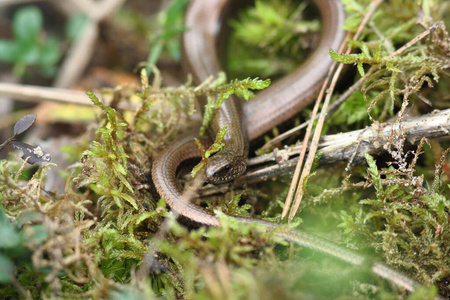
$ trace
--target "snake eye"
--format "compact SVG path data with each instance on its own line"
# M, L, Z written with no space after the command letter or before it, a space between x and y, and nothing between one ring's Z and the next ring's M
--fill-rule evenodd
M223 172L227 174L229 174L233 169L231 165L227 165L223 167Z
M243 173L245 170L246 164L246 159L241 160L237 159L230 160L225 157L216 155L213 157L211 157L207 164L205 172L206 180L209 182L217 184L226 182L232 180Z

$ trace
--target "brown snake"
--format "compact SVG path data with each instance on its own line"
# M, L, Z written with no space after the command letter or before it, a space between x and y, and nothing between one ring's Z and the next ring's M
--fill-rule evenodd
M245 172L248 148L248 141L257 138L275 126L288 119L313 101L325 77L332 62L328 55L329 48L337 49L344 38L344 33L341 28L344 20L344 11L339 2L334 0L314 0L322 19L321 39L317 48L300 67L258 94L256 101L250 101L241 108L241 103L233 99L228 99L216 112L211 127L214 135L224 126L228 127L224 140L226 145L221 154L212 157L206 172L207 178L216 177L209 181L219 182L232 179ZM218 38L222 29L223 20L233 1L223 0L194 0L188 10L185 23L189 30L183 35L184 59L196 82L199 83L221 70L218 58ZM152 177L159 194L164 198L171 209L183 217L201 225L220 226L219 219L211 212L184 200L182 196L182 189L176 179L177 168L184 160L199 157L200 153L192 137L187 137L167 147L153 162ZM298 244L330 255L355 265L368 265L374 274L386 279L404 290L411 292L420 285L408 277L385 265L372 260L345 248L310 234L295 230L274 233L278 236ZM278 224L253 218L232 217L239 221L264 225L269 229L278 228ZM208 147L212 142L208 139L202 139L203 147Z

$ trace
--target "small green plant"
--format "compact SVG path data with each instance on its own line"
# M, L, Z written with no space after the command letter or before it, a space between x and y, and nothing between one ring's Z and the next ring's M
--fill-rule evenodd
M248 78L241 80L234 79L230 83L226 84L226 77L224 73L220 72L217 79L210 85L214 87L217 86L217 90L214 94L219 96L217 97L212 97L213 95L207 93L207 105L205 105L205 110L203 118L203 122L200 131L200 135L204 135L212 120L215 110L219 108L225 100L229 98L233 94L240 98L245 99L247 102L249 99L254 97L254 93L250 90L261 90L266 88L270 85L271 81L270 79L262 80L258 78Z
M161 30L153 34L148 38L151 45L150 53L147 60L150 65L155 65L164 50L168 52L173 59L178 62L181 60L181 51L179 35L186 30L183 24L183 18L185 7L188 1L186 0L174 0L168 9L160 13L157 20L161 23Z
M231 22L232 32L228 49L228 70L234 76L238 77L257 76L265 78L285 74L294 69L307 55L314 46L312 35L320 30L320 21L316 19L309 19L305 18L309 13L304 12L309 8L307 2L303 2L299 5L294 1L271 1L257 0L255 5L239 13L238 19Z
M34 223L43 217L38 213L25 213L13 223L7 217L3 209L0 206L0 296L7 298L9 297L14 298L18 291L25 299L29 294L16 277L15 273L20 272L22 278L35 279L44 276L31 268L32 254L34 253L27 247L31 244L41 246L44 241L48 236L46 228L41 224L34 224L21 229L22 226L27 223ZM4 168L6 162L2 161L0 168Z
M201 153L201 158L202 156L201 162L194 167L191 172L191 176L194 177L200 170L206 166L208 158L212 155L221 151L225 145L222 141L228 127L224 126L217 135L215 141L209 148L205 150L201 144L201 142L196 138L195 137L195 141L197 144Z
M61 54L56 39L46 36L43 32L43 18L41 12L35 7L31 6L18 9L14 15L12 23L13 33L13 40L0 39L0 60L14 65L14 74L19 77L25 77L28 66L37 66L41 74L47 77L53 76L56 71L56 65L60 58Z
M414 174L415 166L422 151L423 140L412 154L415 155L409 164L406 160L407 154L391 145L388 151L392 154L397 154L397 160L392 162L389 168L378 169L376 162L369 154L365 155L368 164L367 187L372 186L376 193L370 198L359 200L358 205L353 207L351 213L341 210L342 227L349 236L348 241L353 240L357 237L365 237L365 243L369 243L376 249L382 249L384 257L388 263L407 270L412 270L420 281L430 284L434 284L446 278L450 270L450 261L448 255L450 245L447 243L450 237L447 229L449 225L448 212L450 205L450 201L444 194L446 188L441 186L441 165L437 166L433 185L429 186L424 183L423 176ZM448 149L442 156L440 163L444 162Z

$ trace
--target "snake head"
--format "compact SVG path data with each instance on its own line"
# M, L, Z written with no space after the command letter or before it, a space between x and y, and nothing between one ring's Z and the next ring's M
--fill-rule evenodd
M237 156L226 152L217 154L209 158L206 167L205 175L208 182L216 184L225 182L230 181L236 178L244 173L246 169L247 165L247 158L243 156Z

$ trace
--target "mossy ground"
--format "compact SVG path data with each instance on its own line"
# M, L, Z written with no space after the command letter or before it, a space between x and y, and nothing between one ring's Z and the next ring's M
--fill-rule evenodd
M154 192L150 182L151 159L186 125L179 120L189 120L195 97L236 92L247 93L247 88L262 86L263 81L251 80L203 84L200 89L189 82L178 88L162 87L158 70L154 68L155 77L150 85L145 71L141 77L141 88L116 90L117 99L138 106L132 111L106 106L93 94L88 94L98 111L94 129L86 131L69 150L79 160L72 166L64 194L58 194L41 189L46 173L52 165L41 167L27 179L22 176L25 165L12 156L0 163L0 189L1 193L0 234L1 297L66 298L132 298L263 299L398 298L406 295L367 272L288 244L250 225L237 224L223 216L221 228L189 229L173 220L164 203ZM449 296L450 248L449 214L450 209L446 142L431 141L408 148L401 136L392 136L386 156L379 158L366 157L366 164L346 171L343 165L317 169L315 175L308 179L307 194L300 216L303 220L302 228L382 260L426 285L436 285L442 295ZM356 65L360 75L368 74L362 91L354 94L331 121L329 129L345 131L380 121L409 108L417 115L428 111L421 102L425 99L437 107L444 107L449 88L450 42L444 22L449 8L446 2L393 1L382 3L358 41L349 41L359 54L333 55L335 59ZM280 178L274 185L252 186L211 199L221 205L221 210L242 215L253 213L244 202L263 201L254 205L259 214L272 218L278 215L287 190L286 178ZM348 17L346 29L354 33L373 1L345 1ZM391 54L433 25L435 29L425 38L398 55ZM422 299L436 292L432 287L410 295L411 299Z

